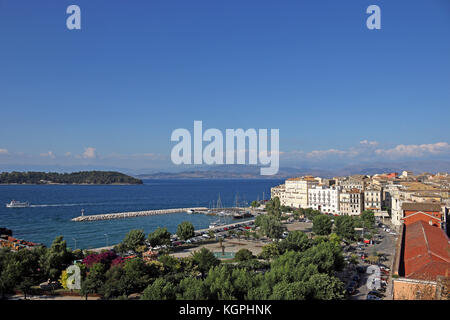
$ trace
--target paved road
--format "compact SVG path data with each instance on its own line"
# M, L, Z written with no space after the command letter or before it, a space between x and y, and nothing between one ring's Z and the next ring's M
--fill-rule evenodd
M385 256L386 260L381 262L392 270L392 265L395 253L395 248L397 237L386 232L380 228L378 228L378 232L383 237L380 243L373 245L369 245L365 247L363 251L356 250L355 253L360 253L364 252L366 256L367 255L371 255L376 252ZM370 274L358 274L361 278L359 282L358 288L357 292L353 295L348 298L351 300L366 300L367 294L370 291L366 285L367 279ZM392 286L391 275L389 275L388 279L388 283L385 294L386 295L385 300L391 299ZM353 274L357 274L356 270L347 270L346 276L350 278ZM368 266L370 265L361 260L360 259L360 265L364 266Z

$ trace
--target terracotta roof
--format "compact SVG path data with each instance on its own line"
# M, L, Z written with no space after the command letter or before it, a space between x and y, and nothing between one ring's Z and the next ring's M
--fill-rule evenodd
M437 203L431 203L427 202L419 203L410 202L406 202L402 204L402 210L407 210L426 211L435 211L440 212L441 210L441 205Z
M445 275L450 269L450 240L443 230L437 227L434 227L423 221L418 221L405 227L404 253L403 257L405 269L405 277L410 278L434 281L438 275Z

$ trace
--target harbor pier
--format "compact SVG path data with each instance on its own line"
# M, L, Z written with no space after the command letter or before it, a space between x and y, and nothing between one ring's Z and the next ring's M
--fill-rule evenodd
M209 209L205 207L193 207L191 208L177 208L167 209L149 210L143 211L125 212L104 214L88 215L81 215L70 220L76 222L90 221L107 220L138 217L167 214L184 212L193 211L205 211Z

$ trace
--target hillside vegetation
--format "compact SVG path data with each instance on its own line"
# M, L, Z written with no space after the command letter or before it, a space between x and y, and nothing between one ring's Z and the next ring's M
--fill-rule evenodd
M42 172L4 172L0 174L0 184L47 184L51 183L64 184L143 184L142 180L131 177L122 173L110 171L83 171L79 172L68 173Z

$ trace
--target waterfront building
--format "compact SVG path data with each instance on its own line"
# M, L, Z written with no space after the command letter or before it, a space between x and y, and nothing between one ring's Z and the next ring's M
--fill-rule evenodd
M280 204L283 204L285 201L285 184L282 184L271 188L271 199L273 199L277 196L280 200Z
M290 178L285 181L285 197L283 202L281 202L281 205L297 208L309 208L308 197L308 190L314 186L319 184L318 180L311 176L306 176L304 177Z
M339 197L340 191L343 187L335 186L331 187L322 185L323 186L312 186L308 191L308 202L310 207L323 213L335 214L339 214Z

